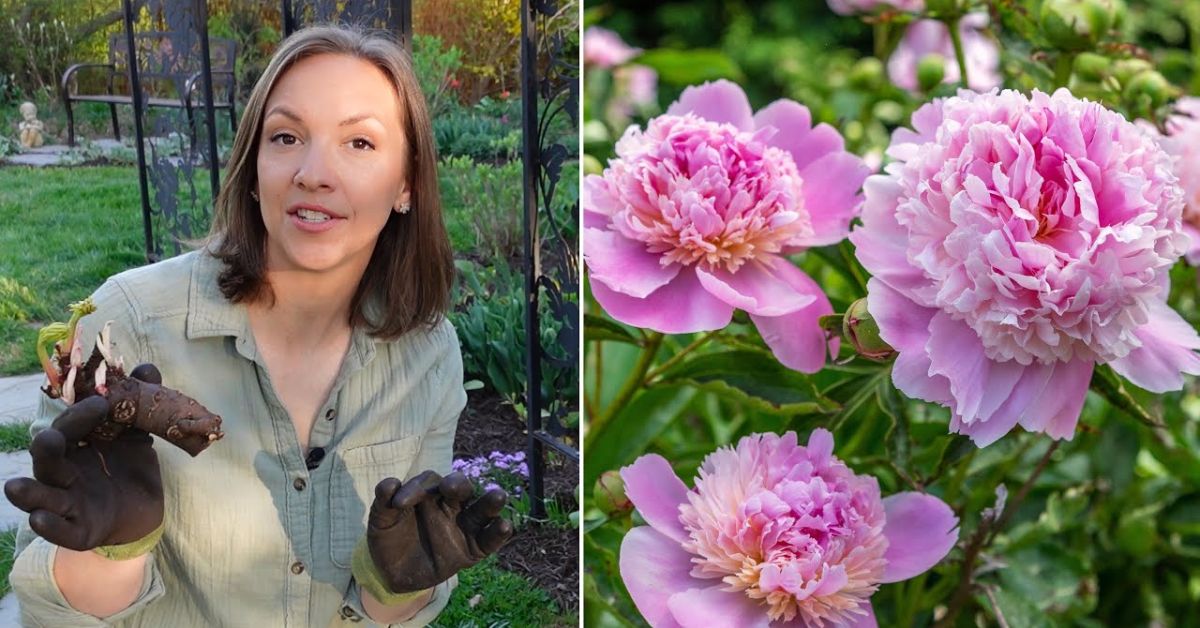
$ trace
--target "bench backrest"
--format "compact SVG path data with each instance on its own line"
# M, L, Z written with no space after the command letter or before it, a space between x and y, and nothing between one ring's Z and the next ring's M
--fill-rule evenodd
M200 40L194 36L185 37L177 33L163 32L143 32L134 34L134 41L137 51L139 79L147 84L170 83L177 90L181 90L188 77L203 70ZM237 47L235 40L219 38L209 38L211 68L214 73L223 71L234 72ZM109 36L109 62L113 64L118 75L127 77L129 57L126 34L118 33Z

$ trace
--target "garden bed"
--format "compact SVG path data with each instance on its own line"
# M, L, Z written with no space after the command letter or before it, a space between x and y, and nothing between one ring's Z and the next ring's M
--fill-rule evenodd
M548 592L564 611L578 610L579 559L578 554L578 530L550 524L529 523L519 529L512 539L499 553L498 566L526 577ZM458 459L485 456L494 451L511 452L524 450L528 443L524 420L497 394L489 390L477 390L469 393L467 405L460 418L456 435L454 457ZM577 508L575 489L578 479L578 464L559 455L547 455L545 478L545 497L556 499L569 511Z

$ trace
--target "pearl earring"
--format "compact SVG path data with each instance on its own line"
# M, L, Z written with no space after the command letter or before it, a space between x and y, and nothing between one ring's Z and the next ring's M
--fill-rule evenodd
M399 214L404 214L408 213L411 209L411 205L406 202L400 205L396 210Z

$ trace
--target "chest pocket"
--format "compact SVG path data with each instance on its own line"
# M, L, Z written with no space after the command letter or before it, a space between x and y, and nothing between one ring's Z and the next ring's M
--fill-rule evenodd
M348 449L335 459L330 486L330 510L331 530L330 549L332 562L339 567L349 568L354 547L365 533L366 519L375 494L375 486L383 479L390 477L406 479L419 449L420 436L416 435L393 441Z

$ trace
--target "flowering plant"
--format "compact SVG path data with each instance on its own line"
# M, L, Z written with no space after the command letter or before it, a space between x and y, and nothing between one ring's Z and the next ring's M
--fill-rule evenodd
M1199 166L1200 108L1185 92L1200 94L1200 72L1191 49L1171 49L1170 20L1200 34L1200 6L1094 0L830 0L824 4L765 0L712 21L702 7L627 14L615 2L599 21L631 52L616 68L642 64L658 74L658 104L611 115L624 87L585 71L584 259L586 264L584 499L587 618L652 626L787 626L1148 625L1195 614L1200 532L1195 515L1200 491L1200 316Z
M481 456L465 459L456 459L452 461L452 470L461 472L475 484L480 494L496 488L502 489L512 496L517 497L521 496L529 480L529 471L524 451L509 453L494 451L486 456Z

